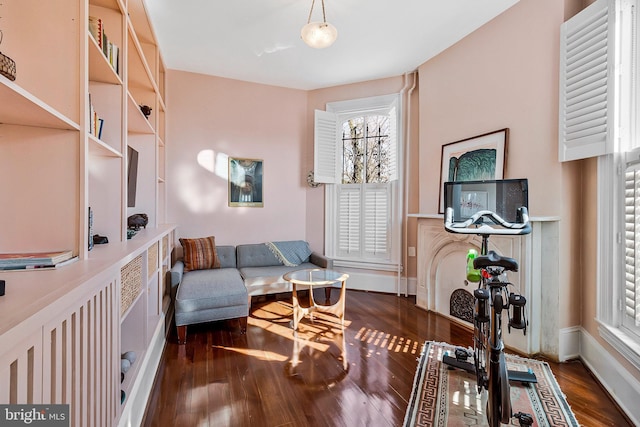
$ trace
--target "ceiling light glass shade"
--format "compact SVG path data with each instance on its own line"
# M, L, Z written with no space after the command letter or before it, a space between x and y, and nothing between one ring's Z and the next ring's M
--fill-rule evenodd
M331 46L335 41L337 37L337 29L332 24L325 22L310 22L303 27L301 31L301 37L308 46L319 49Z

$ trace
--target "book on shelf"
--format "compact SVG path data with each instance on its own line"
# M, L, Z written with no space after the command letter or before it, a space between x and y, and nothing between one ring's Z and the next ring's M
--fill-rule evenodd
M103 23L101 19L90 15L89 20L89 31L92 36L98 45L102 50L104 55L116 73L119 74L119 47L109 40L107 35L106 35Z
M64 261L53 264L44 264L5 266L0 267L0 271L21 271L40 270L44 270L57 269L73 263L79 260L79 256L74 256Z
M91 93L88 94L89 108L89 132L94 135L95 123L95 111L92 102L91 97Z
M91 207L88 207L88 249L89 251L93 249L94 245L93 234L93 211Z
M89 16L89 31L98 45L98 46L102 46L102 30L103 32L102 24L102 20L99 18L93 16Z
M109 57L108 48L109 44L109 40L107 34L106 34L103 29L102 38L102 43L101 48L102 46L103 53L108 60Z
M111 46L111 51L110 49L111 54L109 59L112 67L116 73L117 74L119 74L119 47L116 45L110 42Z
M101 119L95 110L91 101L91 95L89 92L89 130L90 134L100 139L101 139L102 132L104 121L105 120Z
M102 133L104 121L102 118L98 118L97 129L97 138L101 140Z
M0 254L0 268L13 267L46 266L53 266L73 258L73 252L69 249L68 251L46 252L13 253L8 253Z

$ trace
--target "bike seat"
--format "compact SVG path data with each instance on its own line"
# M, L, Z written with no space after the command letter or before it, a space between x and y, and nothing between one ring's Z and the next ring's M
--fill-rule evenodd
M482 255L477 257L472 261L475 269L482 268L494 266L499 267L503 267L505 270L517 272L518 270L518 264L516 260L512 258L500 256L499 254L492 250L486 255Z

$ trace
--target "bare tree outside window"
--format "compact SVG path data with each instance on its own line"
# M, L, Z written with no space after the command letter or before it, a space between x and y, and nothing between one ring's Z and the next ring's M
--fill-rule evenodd
M385 183L390 182L390 161L389 120L388 116L375 115L349 119L343 123L343 171L342 184Z

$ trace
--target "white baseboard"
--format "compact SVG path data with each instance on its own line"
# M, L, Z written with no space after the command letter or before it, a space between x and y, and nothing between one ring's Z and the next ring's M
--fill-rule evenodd
M388 293L405 295L405 291L409 295L416 295L417 287L417 278L411 278L401 277L399 283L397 275L385 275L377 273L369 273L360 271L350 270L346 271L349 275L347 282L347 289L363 290L368 291Z
M584 363L630 419L634 425L640 425L640 407L637 400L640 396L640 381L620 363L594 338L582 328L580 328L580 357Z
M417 293L417 278L415 277L410 277L406 279L407 287L408 287L407 291L408 295L416 295Z
M581 334L582 328L577 326L576 327L564 328L559 331L559 348L558 361L563 362L572 359L580 358L580 352Z

